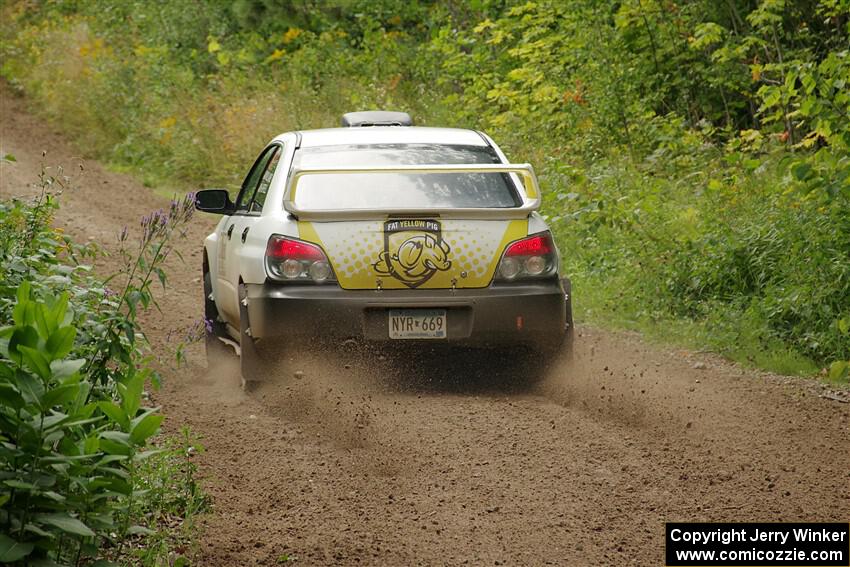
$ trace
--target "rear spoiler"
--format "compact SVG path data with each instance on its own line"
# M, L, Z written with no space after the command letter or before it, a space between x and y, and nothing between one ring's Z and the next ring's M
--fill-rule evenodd
M538 181L531 164L442 164L436 165L381 166L309 168L293 169L284 198L284 209L302 220L350 220L381 219L390 216L420 215L425 214L446 218L495 219L521 219L540 208L541 196ZM349 210L327 209L299 209L295 202L295 197L299 182L302 177L309 175L342 174L374 174L377 173L506 173L511 175L519 191L522 202L520 206L509 208L469 208L363 209Z

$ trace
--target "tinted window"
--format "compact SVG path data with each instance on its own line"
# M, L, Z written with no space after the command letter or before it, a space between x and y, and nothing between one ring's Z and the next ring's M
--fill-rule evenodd
M236 205L236 210L244 212L248 210L252 198L264 172L265 172L270 160L278 148L276 146L267 149L260 159L257 160L244 182Z
M295 198L297 207L304 209L437 208L502 208L515 207L521 204L514 186L509 175L500 173L423 173L410 174L388 173L358 173L354 174L338 174L304 175L298 182ZM384 165L472 164L499 164L500 160L492 148L483 146L427 145L369 145L365 146L331 146L300 149L296 154L295 168L309 168Z
M262 176L250 206L250 212L261 212L265 202L266 196L282 153L279 149L275 151L268 163Z

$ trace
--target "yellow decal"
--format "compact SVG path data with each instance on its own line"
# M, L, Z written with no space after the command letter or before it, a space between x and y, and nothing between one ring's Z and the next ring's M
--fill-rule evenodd
M492 258L487 272L492 275L494 272L498 263L501 259L502 255L508 244L521 239L528 235L528 219L524 220L514 220L510 222L497 249L496 255Z
M384 250L379 254L377 262L372 265L377 275L393 277L411 288L418 287L430 279L436 272L448 270L452 264L448 257L451 250L448 244L443 242L440 223L434 220L392 220L384 223Z
M297 223L299 234L299 239L310 242L324 248L321 240L313 225L310 222L300 221ZM330 251L325 250L326 254Z
M385 221L368 221L298 222L298 234L301 239L319 245L329 257L340 286L345 289L416 289L483 288L489 285L505 247L510 243L528 235L528 220L416 219L394 219Z

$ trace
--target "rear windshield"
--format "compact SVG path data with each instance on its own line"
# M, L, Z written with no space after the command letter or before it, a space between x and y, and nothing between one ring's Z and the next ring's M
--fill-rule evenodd
M295 197L295 205L301 210L336 210L422 208L507 208L520 206L521 202L510 175L502 173L358 173L354 174L335 174L305 175L299 179ZM385 145L371 145L329 146L299 149L295 156L294 167L302 169L329 167L458 164L500 164L500 160L492 148L483 146L412 144L389 144Z

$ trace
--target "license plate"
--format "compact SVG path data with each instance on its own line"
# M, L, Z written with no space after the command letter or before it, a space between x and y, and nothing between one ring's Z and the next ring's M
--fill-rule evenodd
M447 335L446 331L447 325L446 310L438 309L431 310L421 309L399 309L389 311L389 338L394 339L445 339Z

